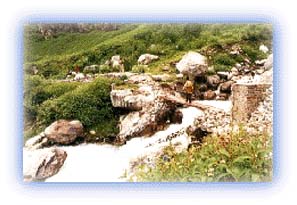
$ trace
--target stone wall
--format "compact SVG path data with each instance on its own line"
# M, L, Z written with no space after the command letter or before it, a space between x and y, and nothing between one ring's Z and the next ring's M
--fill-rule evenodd
M232 122L235 124L246 123L249 119L250 118L252 113L256 110L259 105L265 98L266 97L265 92L270 86L271 88L271 84L243 84L237 83L232 86Z

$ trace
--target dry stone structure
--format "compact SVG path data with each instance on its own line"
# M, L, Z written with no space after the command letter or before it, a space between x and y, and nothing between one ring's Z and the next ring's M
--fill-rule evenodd
M235 83L232 87L232 121L234 124L238 124L245 123L249 120L253 112L257 109L259 105L265 98L265 94L266 90L272 86L271 84L267 84L263 83L262 84L242 83Z

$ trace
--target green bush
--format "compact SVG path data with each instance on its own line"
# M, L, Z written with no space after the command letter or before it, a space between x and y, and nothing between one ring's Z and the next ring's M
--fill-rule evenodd
M244 45L242 47L243 52L252 60L253 63L255 60L259 60L267 58L268 55L259 50L259 47L258 46Z
M76 88L80 83L76 82L71 83L67 82L54 82L46 80L43 78L39 76L27 76L25 77L24 86L24 109L25 123L27 123L31 122L35 120L37 115L37 110L41 104L45 101L49 99L56 98Z
M44 125L48 125L53 122L59 119L76 119L81 121L85 127L85 128L90 129L92 126L97 125L103 122L110 121L117 117L114 113L110 98L110 93L112 80L105 78L97 78L96 80L90 83L84 84L71 91L64 94L57 98L48 100L41 104L38 110L37 118L38 122Z
M233 66L236 62L233 58L233 57L227 54L223 53L218 53L220 54L215 55L213 59L213 61L214 65L218 65Z
M193 147L188 150L177 154L172 146L167 147L155 163L155 167L146 165L139 165L138 170L135 175L139 181L156 181L203 182L226 182L233 181L240 182L244 181L249 182L255 182L272 181L272 138L266 134L258 135L251 135L244 131L240 131L239 134L234 134L223 136L210 136L206 137L200 146Z

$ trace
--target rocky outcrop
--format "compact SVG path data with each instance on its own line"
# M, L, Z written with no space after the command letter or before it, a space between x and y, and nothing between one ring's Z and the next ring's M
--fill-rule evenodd
M60 144L69 144L73 143L76 139L78 137L83 137L83 126L81 122L77 120L70 121L64 120L58 120L53 123L48 127L46 128L44 132L45 136L49 141Z
M122 117L120 121L120 132L117 137L118 141L122 143L133 137L149 136L159 130L163 129L167 122L172 121L176 108L174 104L166 103L159 100L155 100L157 101L151 106L145 107L147 108L143 110L138 112L132 112L127 115Z
M123 90L112 90L110 94L113 107L119 108L123 108L132 111L137 111L141 110L144 106L146 106L154 101L155 97L150 93L145 91L142 89L142 92L132 92L132 90L130 89L127 89Z
M182 58L176 65L177 70L181 73L187 75L194 77L205 75L208 69L206 57L196 52L194 52L190 51L182 57Z
M56 174L60 169L63 165L67 157L67 153L63 150L58 148L52 147L54 148L37 149L39 150L30 151L24 150L23 155L23 173L24 181L41 181Z
M138 63L143 65L147 65L151 63L152 61L160 59L158 58L160 57L155 55L149 54L142 54L138 59Z
M199 137L204 136L211 133L216 134L223 134L230 133L231 129L230 125L231 123L231 113L221 109L214 108L210 108L205 110L203 115L198 117L195 121L195 125L188 129L189 134L193 133L192 134L192 135L196 133L196 137L201 136Z

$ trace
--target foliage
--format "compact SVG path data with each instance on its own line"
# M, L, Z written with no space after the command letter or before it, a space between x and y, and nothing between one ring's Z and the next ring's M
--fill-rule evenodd
M245 45L250 45L251 48L244 49L253 61L256 53L262 55L258 50L260 44L264 44L272 49L272 27L268 24L168 24L125 24L115 31L95 31L88 33L65 33L49 40L40 40L38 33L34 32L34 25L26 27L24 36L25 48L25 63L28 65L36 65L39 71L39 74L47 78L64 78L67 72L77 66L82 67L95 64L101 65L114 55L121 55L126 71L132 70L133 65L137 65L137 60L140 55L144 53L152 53L160 56L159 65L169 63L170 57L180 52L185 52L189 50L195 50L209 57L209 61L210 65L218 65L229 66L233 61L229 58L238 58L235 56L227 58L225 50L234 44ZM203 51L214 50L210 55ZM149 65L150 70L155 70L153 66ZM240 58L246 57L244 52ZM239 63L240 59L233 59L235 61Z
M266 134L256 135L252 135L242 130L239 133L222 136L207 136L201 145L193 147L188 150L177 154L172 146L165 148L163 154L155 161L155 167L144 165L140 165L138 170L135 175L139 181L170 181L201 182L225 182L234 181L239 182L245 181L249 182L272 181L272 138Z
M90 83L86 83L79 86L75 89L64 94L59 97L52 99L47 100L42 103L38 109L37 118L38 123L48 126L48 125L56 120L61 119L76 119L81 121L86 129L88 130L94 126L104 122L108 122L118 118L114 112L113 108L111 104L110 96L110 92L112 80L105 78L97 78L96 80Z
M80 83L76 82L71 83L67 82L53 82L49 80L45 80L45 79L39 76L25 76L24 85L24 112L25 120L28 124L29 123L35 120L37 115L37 111L40 105L45 101L51 99L56 98L76 88Z

